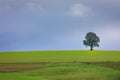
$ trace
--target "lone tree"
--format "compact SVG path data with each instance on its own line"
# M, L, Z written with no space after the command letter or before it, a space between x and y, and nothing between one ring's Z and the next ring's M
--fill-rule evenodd
M89 45L91 51L92 49L93 51L93 47L99 47L99 44L98 44L100 41L99 37L94 33L92 32L90 32L86 34L85 39L86 40L83 40L84 45L88 47Z

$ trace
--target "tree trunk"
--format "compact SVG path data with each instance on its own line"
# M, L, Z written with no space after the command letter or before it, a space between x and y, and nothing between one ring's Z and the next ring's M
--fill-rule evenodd
M91 52L93 49L93 45L91 45L90 48Z

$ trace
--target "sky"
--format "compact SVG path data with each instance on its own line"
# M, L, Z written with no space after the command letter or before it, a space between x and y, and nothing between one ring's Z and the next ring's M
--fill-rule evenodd
M85 37L86 33L91 32L98 34L96 35L100 37L100 41L99 45L101 46L94 48L97 50L120 50L120 0L0 0L0 51L18 51L39 50L87 50L90 48L83 45L83 41Z

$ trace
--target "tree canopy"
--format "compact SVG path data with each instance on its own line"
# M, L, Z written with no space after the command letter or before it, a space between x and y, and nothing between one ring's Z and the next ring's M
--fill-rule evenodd
M92 32L90 32L86 34L85 39L84 41L83 39L83 44L88 47L89 45L91 51L92 49L93 51L93 47L99 47L99 44L98 43L100 42L100 38L94 33Z

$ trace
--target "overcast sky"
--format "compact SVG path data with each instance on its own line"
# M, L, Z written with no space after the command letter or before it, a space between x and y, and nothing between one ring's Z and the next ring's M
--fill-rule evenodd
M95 32L100 38L101 42L99 43L100 47L94 49L107 50L120 50L120 0L0 0L0 51L13 51L34 50L74 50L79 49L81 50L85 49L89 49L84 46L83 43L84 38L87 32Z

